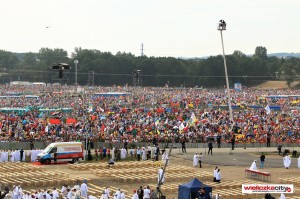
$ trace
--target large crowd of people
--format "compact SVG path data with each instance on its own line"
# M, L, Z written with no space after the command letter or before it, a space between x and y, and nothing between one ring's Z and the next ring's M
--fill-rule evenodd
M230 118L227 105L226 91L222 89L216 90L192 88L188 89L154 88L147 87L143 88L126 87L105 87L83 88L81 93L74 92L75 86L41 86L1 85L0 90L0 142L30 142L32 147L34 142L79 141L84 141L87 137L90 142L100 141L109 143L120 142L170 142L174 139L178 142L205 142L210 137L219 137L222 142L230 142L235 134L235 142L255 142L298 143L300 139L299 128L299 90L266 90L248 89L238 92L232 91L233 122ZM109 96L102 93L116 92Z

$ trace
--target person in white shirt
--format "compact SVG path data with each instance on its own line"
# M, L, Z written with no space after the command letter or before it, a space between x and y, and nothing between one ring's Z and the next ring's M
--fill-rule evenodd
M148 186L144 188L144 193L143 191L144 195L143 198L146 199L150 199L150 192L151 194L149 187L150 186Z
M158 172L158 183L163 184L165 182L165 178L163 170L163 168L161 167Z
M282 193L281 192L280 199L286 199L285 195Z
M139 199L138 195L135 189L134 191L134 195L133 193L132 199Z
M52 199L52 198L49 193L49 191L45 192L44 193L44 198L47 199Z
M107 195L108 199L110 196L110 191L109 187L106 187L105 190L104 190Z
M52 192L53 196L53 199L59 199L59 194L57 190L56 191L56 187L54 187Z
M214 170L214 178L213 182L216 182L216 176L218 171L218 167L216 166Z
M193 166L196 167L198 166L199 158L198 154L196 153L193 158Z
M115 194L116 196L117 194L117 198L115 199L121 199L121 193L120 189L118 189Z
M105 191L104 190L100 198L101 199L108 199L108 197Z
M216 182L220 183L222 178L222 176L219 168L218 171L216 174Z
M37 195L38 195L38 199L43 199L44 197L43 198L43 193L40 188L39 191Z
M290 166L291 164L291 159L289 155L287 154L283 159L284 166L287 170Z
M67 185L63 185L61 189L61 191L62 197L66 197L69 192L67 192Z
M65 190L67 191L67 199L72 199L72 195L73 195L71 190L69 189Z
M126 199L125 193L122 191L121 192L121 196L120 194L121 199Z
M90 195L89 194L88 199L97 199L95 196Z
M81 197L86 198L87 198L88 191L88 187L86 183L88 181L84 180L83 179L83 184L82 182L80 190L81 192Z
M22 199L23 195L23 191L20 185L18 185L18 199Z
M250 170L254 170L257 171L257 169L256 160L254 160L250 167Z

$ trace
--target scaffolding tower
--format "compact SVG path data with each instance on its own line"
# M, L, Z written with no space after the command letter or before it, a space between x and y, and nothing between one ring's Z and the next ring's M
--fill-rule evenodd
M88 75L87 84L89 86L94 86L94 80L95 72L93 71L88 71Z
M142 86L142 71L140 70L135 70L132 72L133 78L133 85L134 87L141 86Z

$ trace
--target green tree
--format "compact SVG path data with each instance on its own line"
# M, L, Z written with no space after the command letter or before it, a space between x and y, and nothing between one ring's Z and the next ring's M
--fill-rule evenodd
M254 57L256 57L262 59L267 59L267 49L266 48L262 46L258 46L257 48L256 46Z

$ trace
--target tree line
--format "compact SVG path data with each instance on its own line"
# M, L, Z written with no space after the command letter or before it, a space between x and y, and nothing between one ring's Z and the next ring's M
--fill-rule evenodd
M109 52L102 52L98 50L85 49L79 48L74 48L74 52L70 55L63 49L59 49L41 48L38 53L29 52L27 53L16 53L0 50L0 71L2 83L7 83L11 81L24 81L54 83L58 80L53 78L58 72L52 70L52 66L59 63L66 63L70 65L71 69L64 72L69 74L69 80L68 84L74 84L75 78L75 67L74 60L78 60L78 70L77 77L79 85L87 85L89 71L94 71L94 85L132 85L133 79L132 71L139 70L143 71L141 77L143 86L163 86L167 84L171 87L193 87L197 86L210 87L223 87L225 82L223 56L219 55L206 58L200 58L186 59L170 57L159 57L137 56L130 53L119 52L114 55ZM286 80L289 86L295 81L299 79L300 65L300 59L293 57L288 58L268 57L266 48L262 46L258 46L252 56L248 56L240 51L235 51L231 54L226 56L227 67L231 88L235 82L239 82L246 86L254 86L268 80Z

